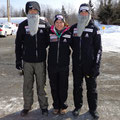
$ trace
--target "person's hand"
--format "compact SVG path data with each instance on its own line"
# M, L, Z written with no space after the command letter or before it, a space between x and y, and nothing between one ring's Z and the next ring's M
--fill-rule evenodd
M90 74L91 77L97 77L99 74L99 65L98 67L97 65L93 67Z
M22 61L17 61L16 64L16 69L21 70L22 70L23 66L22 68Z

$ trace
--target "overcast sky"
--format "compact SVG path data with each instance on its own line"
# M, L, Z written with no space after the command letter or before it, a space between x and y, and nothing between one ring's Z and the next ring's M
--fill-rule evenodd
M71 9L71 6L74 10L78 11L79 7L81 3L87 3L90 1L88 0L10 0L10 3L13 8L18 9L22 9L23 8L24 10L26 2L29 1L36 1L41 5L42 3L42 6L48 6L54 9L61 9L61 6L64 5L65 7L69 7L69 5ZM7 4L7 2L6 4L7 0L0 0L0 7L4 6L5 8ZM95 5L97 4L96 1L98 0L92 0L94 6Z

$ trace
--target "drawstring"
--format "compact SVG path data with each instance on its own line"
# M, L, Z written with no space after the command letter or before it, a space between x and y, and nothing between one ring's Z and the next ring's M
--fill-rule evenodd
M60 38L62 34L63 33L58 34L58 33L55 28L54 30L58 38Z

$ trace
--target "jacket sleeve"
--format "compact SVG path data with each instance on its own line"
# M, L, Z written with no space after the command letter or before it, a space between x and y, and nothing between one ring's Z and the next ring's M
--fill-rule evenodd
M45 45L46 49L47 48L49 44L49 33L50 25L47 19L44 20L40 19L40 23L45 25L44 35Z
M46 23L46 30L45 34L46 38L46 49L48 47L50 43L50 39L49 35L50 33L50 25L47 21Z
M71 35L71 41L70 46L72 49L72 51L74 46L73 43L74 45L73 38L73 27L72 25L69 29L69 31Z
M98 69L100 66L101 59L102 53L102 48L101 37L100 30L96 28L95 27L94 34L94 67L95 65Z
M23 46L23 41L24 37L23 30L21 25L19 25L16 37L15 42L15 52L16 58L16 62L20 62L22 60Z

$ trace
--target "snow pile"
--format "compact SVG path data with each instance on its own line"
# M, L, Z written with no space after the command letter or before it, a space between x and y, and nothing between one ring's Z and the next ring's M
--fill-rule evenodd
M101 24L97 21L95 21L95 23L99 28L101 32L102 43L103 51L106 52L112 51L113 52L120 52L120 26L116 25L107 25Z
M114 32L112 33L104 33L101 35L102 39L102 41L103 51L106 52L112 51L113 52L120 52L120 32Z
M114 25L101 25L103 24L99 25L99 27L101 31L101 35L102 41L103 51L106 52L112 51L113 52L120 52L120 26ZM105 27L105 29L104 30L101 28Z
M13 17L10 19L11 23L19 24L20 23L26 19L26 17ZM8 19L9 18L0 18L0 23L6 23Z

